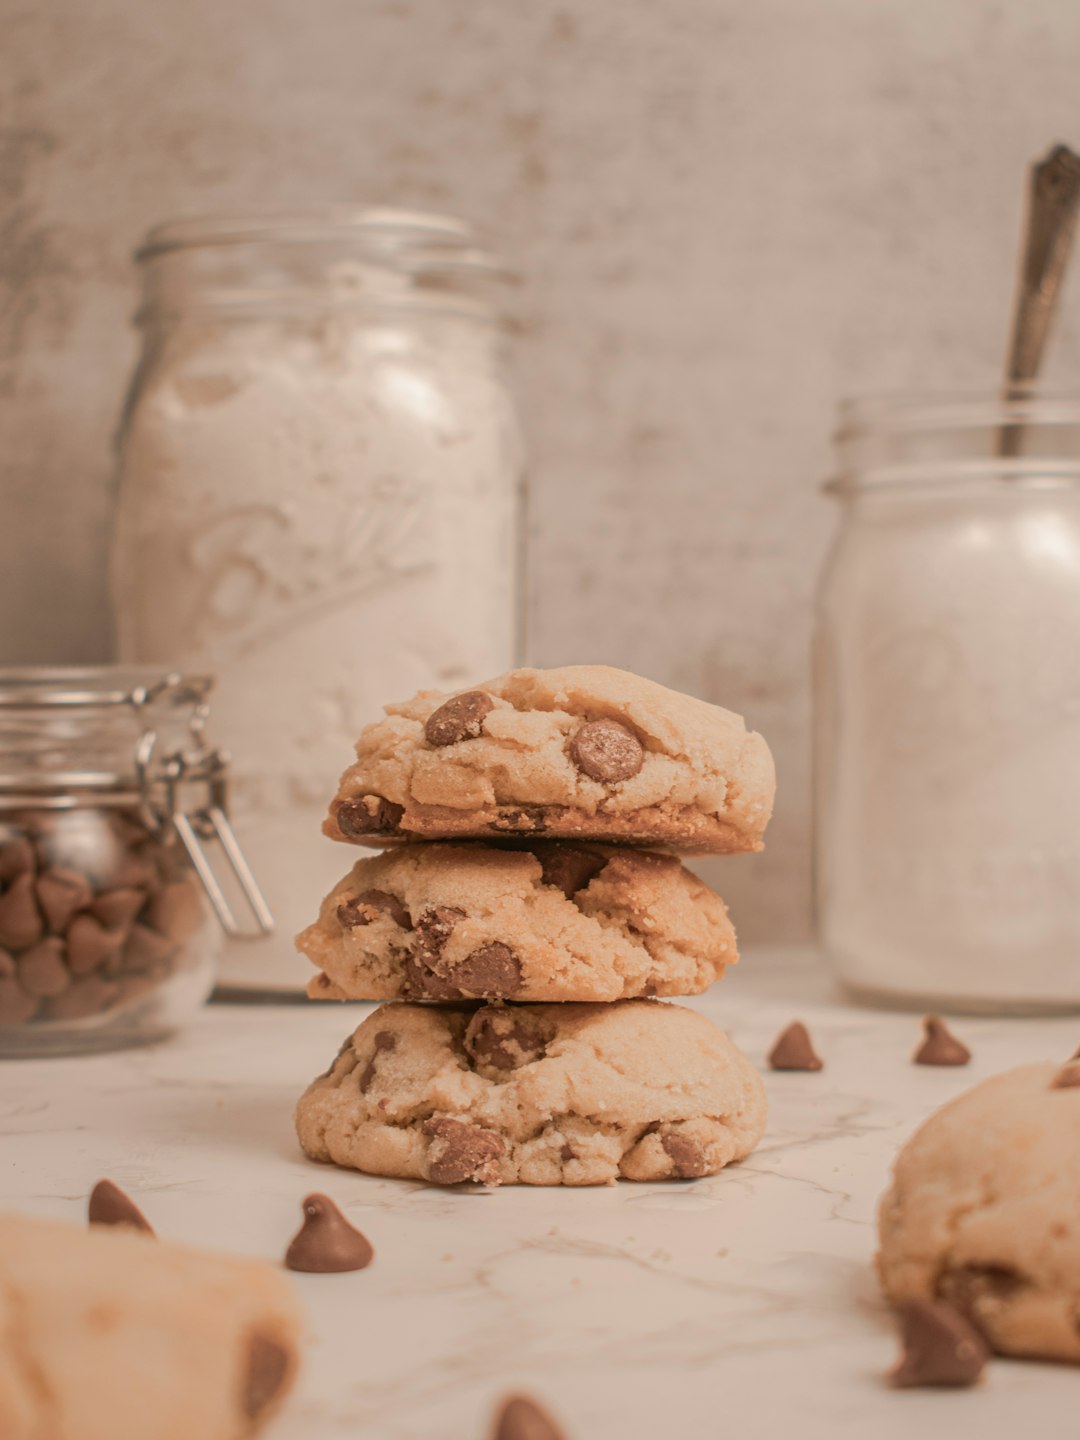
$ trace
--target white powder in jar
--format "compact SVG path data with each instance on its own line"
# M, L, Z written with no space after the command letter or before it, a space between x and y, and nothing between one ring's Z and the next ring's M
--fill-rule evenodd
M514 661L518 608L518 520L521 450L513 405L499 372L495 326L478 313L402 309L333 310L320 316L195 318L151 335L124 427L113 567L113 592L121 657L216 675L209 736L231 753L233 823L279 922L270 941L229 945L222 976L227 983L299 990L311 976L291 937L313 918L321 897L363 851L329 842L319 834L326 807L360 730L387 704L423 688L454 689L506 670Z

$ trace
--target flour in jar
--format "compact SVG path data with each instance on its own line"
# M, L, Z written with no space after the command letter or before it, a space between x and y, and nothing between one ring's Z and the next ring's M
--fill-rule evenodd
M151 332L124 423L112 589L121 656L216 675L211 737L232 754L234 824L279 922L270 941L231 945L223 976L230 984L300 990L310 976L292 950L292 935L312 919L322 895L356 857L319 835L326 807L360 730L387 704L424 688L455 689L506 669L514 660L518 606L518 522L521 452L513 405L499 370L496 326L477 311L373 307L302 314L184 315Z

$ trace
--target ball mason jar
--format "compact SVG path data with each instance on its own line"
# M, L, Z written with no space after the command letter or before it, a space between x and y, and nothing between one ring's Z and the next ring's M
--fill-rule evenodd
M847 404L840 415L838 475L826 488L840 505L839 524L818 592L815 657L816 809L815 863L818 930L822 950L844 985L867 998L906 1005L1020 1013L1080 1008L1080 455L1080 395L1030 389L1001 394L899 397Z
M212 986L222 927L240 929L230 898L245 890L255 916L251 930L270 924L270 917L228 829L225 792L226 760L204 742L209 680L102 666L84 669L0 671L0 1056L66 1054L149 1042L171 1033L202 1003ZM213 855L218 840L228 853Z
M215 733L233 753L233 822L279 922L273 941L226 947L222 980L241 989L302 993L308 969L294 953L290 937L309 922L352 858L319 834L330 798L362 727L390 704L425 688L452 690L500 673L515 663L519 630L522 446L504 361L504 332L496 302L506 274L465 224L442 217L378 210L264 221L226 220L165 225L151 232L138 256L145 290L138 320L144 343L121 428L112 587L121 659L208 671L216 675Z

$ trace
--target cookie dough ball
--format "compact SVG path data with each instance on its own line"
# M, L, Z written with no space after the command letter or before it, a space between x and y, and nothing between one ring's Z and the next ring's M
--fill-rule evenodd
M235 1440L254 1435L275 1412L294 1382L298 1365L300 1317L287 1279L262 1262L207 1254L168 1244L127 1226L76 1228L56 1222L0 1214L0 1435L5 1440L105 1440Z
M1078 1362L1080 1351L1080 1087L1061 1083L1062 1066L1036 1063L1001 1074L978 1085L935 1113L901 1150L879 1216L879 1272L886 1292L895 1303L922 1297L945 1300L972 1321L994 1350L1002 1354Z

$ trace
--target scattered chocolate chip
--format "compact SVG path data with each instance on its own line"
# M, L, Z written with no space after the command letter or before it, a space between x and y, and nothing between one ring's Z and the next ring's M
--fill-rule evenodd
M821 1071L824 1063L815 1051L807 1027L801 1022L795 1020L776 1039L767 1057L771 1069L783 1071Z
M520 992L522 975L521 963L513 949L502 942L489 942L473 950L449 972L448 976L462 995L477 998L511 998Z
M505 1154L505 1142L501 1136L480 1127L446 1117L433 1117L422 1123L422 1133L432 1139L427 1158L429 1178L435 1183L449 1185L471 1181L483 1184L497 1184L499 1180L498 1160Z
M90 903L89 912L109 930L126 930L146 903L146 892L139 888L127 886L103 891Z
M527 1007L484 1006L477 1010L468 1023L463 1040L465 1049L475 1064L500 1071L509 1071L534 1062L544 1056L548 1045L555 1036L555 1027L550 1021L543 1020Z
M631 778L641 771L644 760L644 750L636 735L624 725L612 719L599 719L582 725L570 740L569 747L570 757L578 769L591 779L604 783L618 783Z
M708 1167L704 1151L698 1142L686 1136L676 1133L669 1133L661 1136L661 1146L673 1162L673 1172L676 1177L688 1179L701 1177L708 1173Z
M509 1397L502 1402L497 1412L494 1425L493 1440L565 1440L564 1433L551 1416L538 1404L528 1397L518 1395Z
M250 1338L243 1392L243 1411L248 1418L254 1420L264 1412L281 1390L289 1371L290 1359L288 1350L277 1341L259 1332L253 1332Z
M350 837L378 833L390 833L396 830L404 813L404 808L379 796L371 795L354 800L340 802L336 812L337 825L343 835Z
M425 740L433 747L443 747L469 739L478 738L482 732L484 719L495 707L493 699L486 692L474 690L453 697L437 708L428 718L424 727Z
M129 1225L152 1236L154 1232L151 1226L135 1203L112 1181L104 1179L96 1183L89 1198L88 1217L89 1225Z
M1080 1087L1080 1061L1074 1060L1069 1062L1058 1071L1051 1083L1051 1088L1059 1088L1059 1089Z
M40 875L36 883L37 900L50 929L55 933L62 933L76 912L85 907L93 897L93 891L85 876L78 871L62 868L51 868Z
M890 1378L896 1387L942 1386L961 1387L972 1385L979 1379L988 1357L988 1349L982 1337L964 1316L947 1303L915 1298L899 1306L902 1347L902 1356Z
M93 915L86 913L77 915L71 922L66 935L68 964L73 975L87 975L119 953L124 941L124 933L120 930L109 930Z
M397 1045L397 1036L391 1031L377 1031L374 1037L374 1051L359 1079L359 1088L362 1093L366 1093L372 1082L375 1075L379 1053L393 1051Z
M517 835L529 835L544 832L547 827L547 817L543 807L508 807L500 810L499 814L487 824L487 828L498 833Z
M923 1021L925 1038L913 1057L914 1064L935 1066L959 1066L968 1064L972 1053L950 1032L941 1018L935 1015L927 1015Z
M341 1273L365 1269L374 1257L373 1247L364 1235L350 1223L331 1199L324 1194L313 1193L302 1201L303 1223L287 1249L284 1262L287 1269L307 1273Z
M22 955L18 961L18 976L20 985L28 994L41 998L57 996L67 989L71 981L71 975L64 961L64 942L54 936L43 940Z
M608 857L583 850L559 846L538 855L542 868L541 883L561 890L567 899L572 899L574 895L585 888L607 865Z
M11 950L18 951L34 946L44 933L44 925L36 902L34 874L30 871L26 871L15 877L6 893L0 896L0 944Z
M336 912L339 920L347 929L370 925L383 914L388 914L399 927L408 930L412 928L411 918L405 906L399 898L385 891L374 889L369 889L339 904Z

